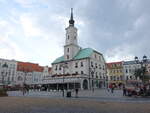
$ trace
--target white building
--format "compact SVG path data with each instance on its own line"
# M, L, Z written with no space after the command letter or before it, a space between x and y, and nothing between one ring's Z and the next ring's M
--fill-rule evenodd
M17 69L16 76L16 80L15 84L18 85L28 84L29 85L34 85L43 84L44 80L45 77L50 76L51 72L50 74L50 69L52 69L47 66L39 66L38 64L27 62L17 62Z
M141 68L141 64L140 63L136 63L136 61L124 61L123 64L124 76L124 80L127 81L132 81L136 80L135 74L135 70L136 70Z
M78 36L77 29L74 25L75 21L73 19L73 13L71 10L71 17L69 21L69 25L66 29L66 39L64 47L64 55L56 59L52 64L52 78L50 78L46 81L48 81L50 85L49 87L51 87L51 86L59 89L63 87L62 86L68 89L69 88L71 89L77 87L83 89L97 88L104 87L104 78L106 78L106 70L105 61L103 55L99 52L90 48L87 48L83 49L78 45L77 36Z
M13 84L15 83L16 74L17 66L17 62L14 60L12 60L0 59L0 84L6 84L4 85Z

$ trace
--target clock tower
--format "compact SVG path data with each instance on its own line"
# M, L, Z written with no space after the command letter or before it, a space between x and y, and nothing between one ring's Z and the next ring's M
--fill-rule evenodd
M73 59L75 55L79 52L80 48L78 45L77 38L77 28L75 27L74 26L75 21L73 19L73 10L71 7L71 16L69 21L69 25L66 29L66 39L64 49L64 56L65 60L69 60Z

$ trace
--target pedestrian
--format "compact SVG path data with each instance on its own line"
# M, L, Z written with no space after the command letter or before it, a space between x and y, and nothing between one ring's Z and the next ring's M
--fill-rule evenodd
M109 84L108 93L112 88L112 84Z
M114 93L114 89L116 86L117 85L113 84L111 89L111 93Z
M76 95L75 96L77 99L78 95L78 88L76 88L75 91Z
M112 94L114 91L114 86L112 86L111 91Z
M124 84L123 87L123 96L126 96L126 88Z

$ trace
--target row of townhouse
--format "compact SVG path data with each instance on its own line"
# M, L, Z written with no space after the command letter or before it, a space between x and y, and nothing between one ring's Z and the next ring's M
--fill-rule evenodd
M146 67L145 74L143 75L147 76L147 80L145 81L149 81L150 79L150 60L146 60L148 61L144 63L141 63L141 61L138 62L134 60L132 61L126 61L114 62L106 63L107 69L108 83L111 84L112 84L112 83L117 85L121 84L125 84L129 82L133 82L134 83L143 81L138 77L136 76L135 75L136 70L141 69L142 66L145 66Z
M41 66L38 64L27 62L22 62L13 60L1 59L0 60L0 85L4 85L2 84L9 85L17 85L30 84L28 85L33 84L42 84L43 81L46 77L51 75L51 68L47 66Z

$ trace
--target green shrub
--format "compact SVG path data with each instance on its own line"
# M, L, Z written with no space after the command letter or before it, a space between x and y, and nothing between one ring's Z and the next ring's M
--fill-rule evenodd
M0 97L4 96L8 96L7 91L3 89L0 89Z

